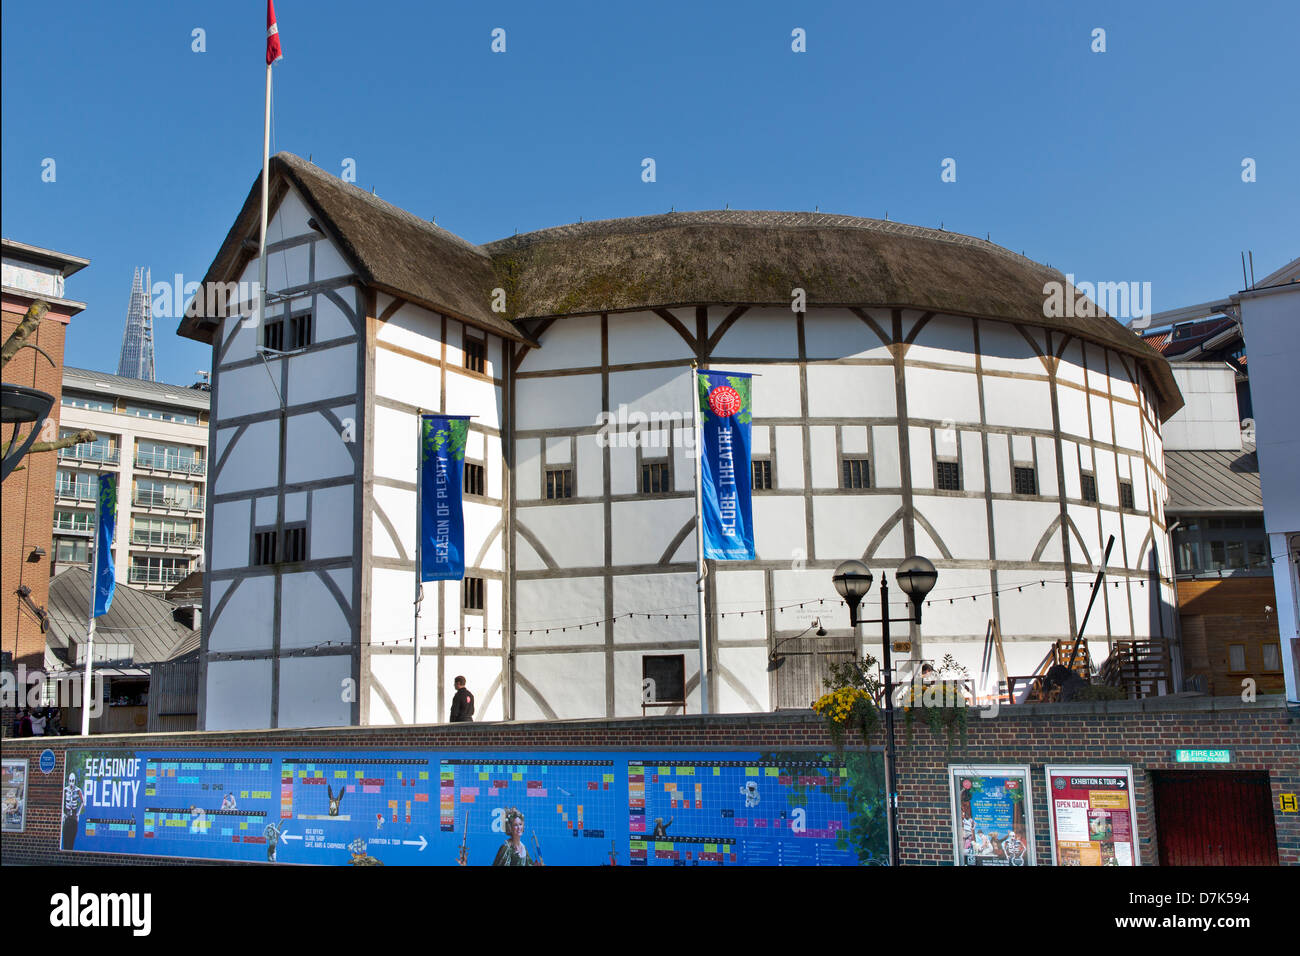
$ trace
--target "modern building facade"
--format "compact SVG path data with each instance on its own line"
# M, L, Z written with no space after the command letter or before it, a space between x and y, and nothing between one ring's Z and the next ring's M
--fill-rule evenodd
M264 321L249 320L259 208L256 183L179 330L213 346L212 478L208 500L200 726L211 728L428 722L444 718L454 675L466 675L485 718L619 717L641 712L644 658L681 655L687 678L687 710L699 707L690 364L754 373L755 562L708 562L706 636L714 711L806 707L827 648L852 651L855 640L829 578L838 562L855 557L890 575L906 555L924 554L940 571L921 627L897 626L902 671L949 653L977 671L990 620L999 624L1010 674L1029 674L1056 641L1084 632L1099 659L1112 641L1174 638L1161 424L1183 403L1165 360L1108 316L1059 318L1044 302L1061 274L979 239L887 222L810 213L685 213L573 225L475 246L285 153L272 161L271 300ZM466 459L466 583L426 585L418 619L423 663L413 667L416 426L419 410L473 415ZM1093 599L1092 580L1112 535L1105 590ZM777 648L809 657L808 667L772 667ZM861 638L878 655L879 632Z
M45 653L44 618L47 614L50 565L53 549L49 517L53 507L56 478L55 452L28 453L18 469L3 481L3 513L3 561L0 572L0 649L8 662L34 670L40 669ZM7 341L34 300L45 300L50 309L27 341L41 350L22 348L4 367L4 383L34 388L55 397L42 437L52 438L57 432L66 330L73 317L85 310L85 303L67 298L66 280L88 265L88 259L3 239L3 309L2 338ZM11 439L11 428L6 424L3 442Z
M53 509L54 561L58 566L87 566L93 549L97 475L108 471L120 476L114 558L117 580L145 590L166 591L202 564L205 527L209 394L205 388L176 386L69 367L63 377L60 429L63 434L91 428L98 440L59 450Z

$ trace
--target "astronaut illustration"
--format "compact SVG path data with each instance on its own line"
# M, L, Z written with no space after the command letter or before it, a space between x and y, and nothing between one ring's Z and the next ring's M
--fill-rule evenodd
M757 782L752 780L746 782L740 791L745 800L745 808L752 808L759 805L760 799Z

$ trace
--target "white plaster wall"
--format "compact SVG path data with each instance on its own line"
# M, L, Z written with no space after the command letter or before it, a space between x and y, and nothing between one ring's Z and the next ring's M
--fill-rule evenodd
M522 679L535 688L557 719L571 719L605 715L605 669L603 652L583 653L579 652L548 655L519 655L516 659L516 671ZM517 720L538 720L549 716L522 682L516 692ZM638 660L635 680L639 702L640 673Z
M845 496L814 497L813 505L818 557L823 560L861 558L868 545L881 527L901 506L901 498L893 495Z
M935 529L951 554L964 560L987 560L989 556L986 512L985 503L982 499L941 496L926 496L914 495L914 507ZM918 525L916 529L918 536L927 533ZM937 549L929 553L935 558L939 553Z
M215 415L221 420L277 409L280 403L275 391L278 386L278 377L274 387L265 367L259 364L219 371L218 387L215 393ZM270 362L273 374L277 372L276 363Z
M438 367L411 357L382 348L376 348L375 356L374 392L377 397L389 398L431 412L440 412L441 375Z
M277 722L279 727L320 727L347 726L351 724L351 702L344 697L345 682L352 679L351 657L346 654L318 657L286 657L280 662L280 684Z
M500 658L477 656L464 656L448 655L445 660L444 712L436 719L440 722L448 721L450 705L455 693L454 679L457 675L466 677L466 686L475 696L474 722L498 721L503 719L505 691L502 685L502 666ZM422 700L421 709L423 718L424 705Z
M594 374L566 376L559 380L547 378L517 380L516 413L518 430L583 427L596 424L601 408L601 376Z
M613 578L613 604L615 616L636 612L654 612L651 617L621 618L614 623L615 645L660 645L672 641L698 641L698 619L695 612L696 604L695 574L691 572L684 574L655 574L619 575ZM660 653L647 648L645 653Z
M861 366L844 366L826 365L817 367L814 373L808 375L809 414L813 417L858 418L875 418L896 416L896 393L893 367L883 365Z
M225 586L219 589L215 581L212 589L214 608L218 605L228 588L235 587L214 625L211 621L211 614L206 616L208 634L208 651L213 652L264 650L271 648L274 595L274 578L269 575L249 575L231 583L220 582Z
M378 557L414 560L416 541L416 494L413 490L400 489L376 484L373 489L372 540L373 554ZM380 519L380 512L390 522L397 534L397 542Z
M524 355L519 368L520 372L597 367L601 361L601 349L600 316L566 317L552 324L543 335L543 340L541 349L531 349Z
M727 358L779 358L797 355L797 316L789 309L771 308L750 308L723 335L714 349L715 362L725 362Z
M810 360L846 358L864 358L887 359L891 357L888 348L880 339L859 317L847 310L812 308L805 317L805 342L806 354ZM889 317L876 315L877 321L888 334L890 328Z
M1046 381L1013 378L997 376L985 376L983 380L985 396L986 422L991 425L996 425L1050 430L1052 426L1050 387Z
M251 555L249 535L251 502L244 500L214 504L213 509L213 527L207 530L211 545L210 570L216 571L247 566Z
M465 414L475 416L474 422L482 427L500 428L501 389L484 380L449 370L446 379L446 409L449 414Z
M656 314L649 312L636 312L609 315L609 362L614 365L677 359L691 359L693 350L676 330ZM682 324L694 334L694 315L682 318ZM595 331L599 335L599 324Z
M758 560L793 561L808 554L808 543L805 529L806 521L806 509L802 497L784 496L756 496L753 502L756 556Z
M909 418L913 420L927 419L941 422L949 420L959 423L979 421L978 380L974 374L965 374L957 371L922 368L909 365L904 367ZM909 359L915 358L915 347L908 352Z
M614 502L611 508L611 524L614 565L656 563L683 526L694 519L694 500L685 498L669 499L648 498L640 500ZM592 544L603 548L603 542L597 535L587 532L593 539ZM603 557L598 556L592 564L603 565ZM580 526L574 526L572 533L581 534ZM593 528L598 529L602 526L598 520Z
M352 639L348 606L341 607L316 572L284 575L281 596L281 647L286 649L314 647L323 644L351 645ZM351 600L350 588L342 593L346 600Z
M269 660L213 661L206 665L206 710L204 716L204 729L210 731L256 729L267 728L271 726L272 666Z
M549 553L559 567L590 567L603 565L603 510L600 504L571 504L529 507L517 509L517 523L527 529Z
M324 415L317 411L289 417L287 424L286 466L285 471L286 481L290 483L350 475L356 468L351 449L359 451L359 445L345 441L346 436ZM344 405L331 410L346 430L348 419L356 420L355 405Z
M803 473L803 451L802 429L798 426L776 426L774 430L776 459L774 481L775 487L785 490L795 490L804 488Z
M288 364L288 385L286 401L289 406L338 397L352 398L356 391L356 348L355 343L294 356L279 360ZM278 371L276 362L271 362L272 371Z

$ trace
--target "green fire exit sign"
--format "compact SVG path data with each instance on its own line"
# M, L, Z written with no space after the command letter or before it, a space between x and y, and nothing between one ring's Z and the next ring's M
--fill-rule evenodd
M1178 763L1231 763L1231 751L1227 749L1175 749L1174 754L1174 761Z

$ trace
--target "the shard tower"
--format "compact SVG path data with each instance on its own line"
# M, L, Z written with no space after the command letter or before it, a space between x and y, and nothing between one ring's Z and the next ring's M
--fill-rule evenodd
M137 268L135 272L126 325L123 338L117 375L149 381L155 381L154 348L150 293L151 285L150 270Z

